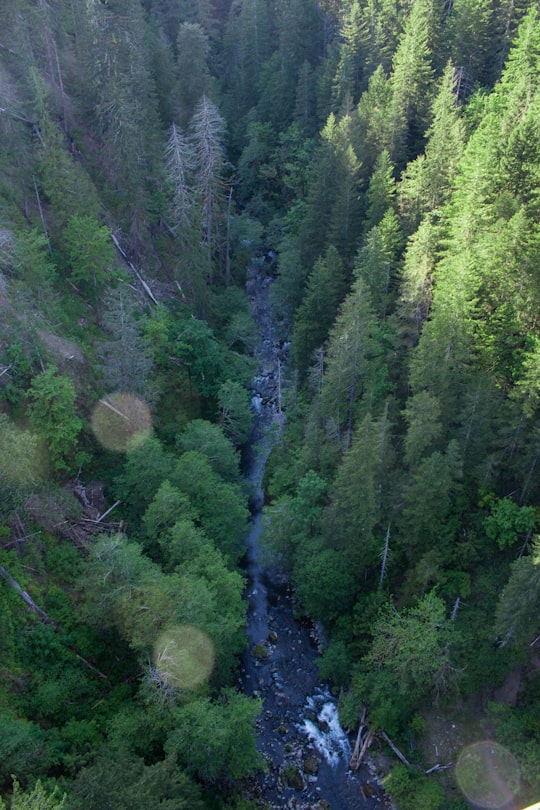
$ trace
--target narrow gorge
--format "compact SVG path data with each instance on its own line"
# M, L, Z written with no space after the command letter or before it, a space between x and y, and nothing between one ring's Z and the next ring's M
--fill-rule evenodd
M354 773L349 769L350 741L339 723L336 701L327 684L322 684L316 663L319 641L316 629L308 619L295 619L292 592L283 572L266 560L260 541L263 522L264 495L263 480L265 465L274 442L279 439L284 417L281 398L282 374L287 348L276 336L268 294L273 279L262 263L253 263L249 271L246 290L259 331L257 351L258 369L252 384L254 419L253 433L244 454L244 473L252 488L251 511L251 528L247 540L246 573L248 580L248 648L242 660L241 688L247 694L259 697L264 705L257 725L258 747L267 764L267 769L248 784L248 795L265 806L346 810L362 810L384 806L384 796L375 776L366 765Z

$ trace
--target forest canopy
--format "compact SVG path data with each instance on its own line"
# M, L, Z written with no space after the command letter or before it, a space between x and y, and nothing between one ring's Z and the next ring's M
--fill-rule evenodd
M327 642L318 666L340 695L340 717L352 732L366 708L372 729L393 736L416 767L392 769L387 784L399 807L463 808L449 774L424 775L433 703L471 732L470 718L478 716L521 766L523 805L538 799L540 784L539 547L540 267L540 10L534 0L411 0L323 0L203 0L4 0L0 64L0 795L10 808L242 808L237 785L262 766L255 744L259 701L236 690L239 656L246 647L243 560L250 496L239 462L252 425L250 389L258 331L245 294L247 269L266 262L278 339L291 347L283 382L284 428L265 469L265 544L293 585L296 612L322 624ZM174 657L180 648L189 658L184 669Z

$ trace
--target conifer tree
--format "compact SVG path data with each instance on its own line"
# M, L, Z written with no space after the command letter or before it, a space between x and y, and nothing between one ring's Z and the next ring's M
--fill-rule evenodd
M223 213L224 201L223 186L225 122L216 105L204 95L198 103L190 125L195 169L195 194L202 213L201 220L204 241L206 245L209 263L215 254L218 247L218 234L219 220Z
M331 245L324 255L316 262L312 272L308 278L303 300L296 314L292 343L292 349L296 364L301 374L304 376L311 361L313 352L324 343L336 315L338 305L344 292L344 282L342 262L335 248Z

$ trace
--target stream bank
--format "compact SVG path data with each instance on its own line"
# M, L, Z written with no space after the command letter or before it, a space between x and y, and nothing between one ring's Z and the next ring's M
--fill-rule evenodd
M281 411L281 368L286 359L286 347L276 339L268 297L272 280L262 265L253 264L249 269L246 290L259 331L259 341L255 355L258 362L258 372L252 383L252 399L255 418L252 436L244 452L243 469L253 489L251 530L247 539L246 567L248 612L247 632L249 645L243 657L240 686L244 693L262 698L263 708L257 724L259 750L267 764L267 769L246 782L246 794L262 808L294 807L298 810L363 810L386 806L386 799L374 774L365 765L353 774L348 767L351 750L349 739L339 725L336 702L328 687L321 682L316 663L318 654L316 633L310 622L295 620L290 587L281 572L264 564L259 541L262 528L264 497L262 485L265 465L283 418Z

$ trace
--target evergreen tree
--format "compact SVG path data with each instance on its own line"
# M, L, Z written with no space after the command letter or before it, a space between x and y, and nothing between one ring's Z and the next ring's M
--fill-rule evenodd
M339 303L344 291L343 265L335 248L331 246L321 258L316 262L312 272L308 278L303 300L296 314L292 343L292 349L296 364L301 374L305 375L312 358L313 352L324 343L335 317Z
M430 4L425 0L416 0L412 4L406 24L397 49L394 55L390 80L393 95L390 113L390 136L389 151L394 163L399 166L403 166L407 159L417 154L422 143L423 135L427 128L433 87L433 76L430 35Z
M330 335L321 385L320 402L320 417L329 433L339 438L344 435L346 447L350 445L359 402L362 401L362 410L370 411L376 407L384 397L385 374L381 356L380 337L373 310L369 289L362 278L358 278L345 301Z
M358 580L364 579L367 573L377 567L382 543L377 536L377 528L386 517L385 512L390 506L382 501L382 482L387 479L392 463L391 439L393 428L386 408L381 418L376 419L370 414L366 415L355 431L350 449L346 453L338 470L334 484L330 491L331 502L323 518L323 534L327 546L343 554L350 570Z
M209 52L209 39L200 23L182 22L179 27L177 38L177 80L173 92L173 105L177 119L182 127L186 126L193 115L197 104L201 98L209 92L211 80L208 64Z

